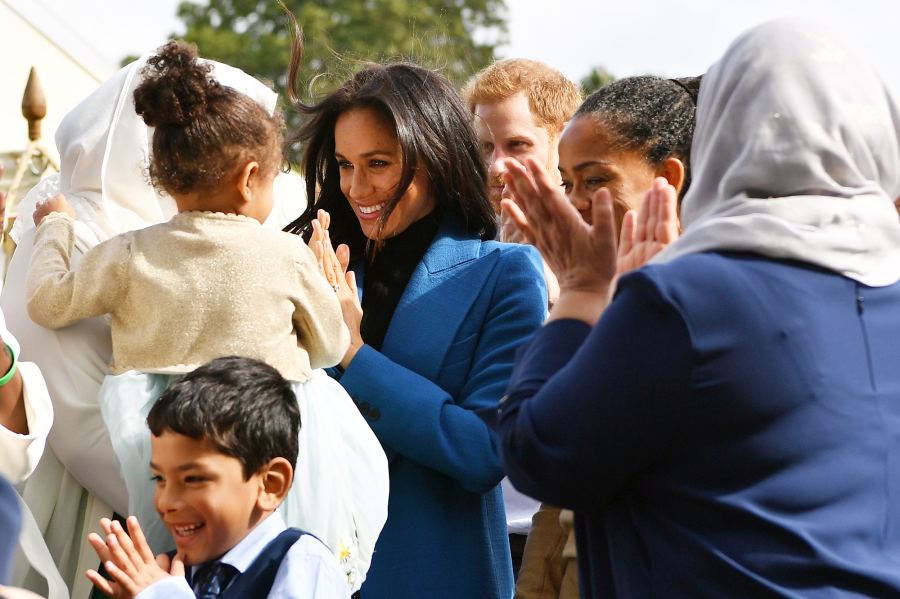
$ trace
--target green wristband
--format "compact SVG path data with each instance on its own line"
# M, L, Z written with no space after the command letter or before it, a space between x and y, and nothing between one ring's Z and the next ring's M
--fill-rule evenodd
M0 387L4 386L11 381L14 376L16 372L17 366L16 356L12 348L9 344L5 344L8 350L11 357L11 364L8 370L0 379Z

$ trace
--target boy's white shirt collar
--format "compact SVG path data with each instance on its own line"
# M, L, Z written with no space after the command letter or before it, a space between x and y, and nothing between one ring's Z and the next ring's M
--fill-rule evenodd
M283 572L284 562L267 596L272 599L349 599L350 588L334 557L326 547L313 537L304 535L291 549L285 557L288 561L288 568ZM243 573L261 553L266 544L287 528L283 519L277 511L264 520L219 560L233 566ZM135 599L193 599L194 595L186 577L177 576L162 579L144 589ZM193 577L193 567L189 573Z
M282 531L286 530L286 524L279 513L273 512L254 528L231 549L216 561L233 566L242 575L262 552L266 545L279 535ZM190 566L190 577L192 581L196 570L202 563L195 566Z

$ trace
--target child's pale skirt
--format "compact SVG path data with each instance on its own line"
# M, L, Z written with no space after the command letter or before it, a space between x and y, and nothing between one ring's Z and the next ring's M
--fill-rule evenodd
M360 587L370 564L376 540L386 520L389 484L387 461L380 443L344 389L321 370L316 370L309 381L292 383L300 408L299 454L292 487L280 510L288 526L299 527L315 535L332 549L348 576L348 582L354 592ZM150 434L145 420L152 406L175 377L171 375L131 372L107 376L100 389L98 399L129 495L129 512L138 518L155 553L174 549L174 543L160 520L153 503L155 488L149 468L150 456Z

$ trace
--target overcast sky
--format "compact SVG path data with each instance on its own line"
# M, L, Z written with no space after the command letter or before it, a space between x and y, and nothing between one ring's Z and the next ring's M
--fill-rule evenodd
M527 57L547 62L577 81L595 65L601 65L617 76L651 73L669 76L682 76L702 73L740 32L757 23L782 15L813 15L838 27L858 49L878 66L884 79L900 92L900 0L642 0L508 0L509 43L499 51L501 57ZM147 52L162 44L170 33L184 31L175 15L178 0L3 0L42 24L50 36L59 39L103 76L113 72L123 56Z

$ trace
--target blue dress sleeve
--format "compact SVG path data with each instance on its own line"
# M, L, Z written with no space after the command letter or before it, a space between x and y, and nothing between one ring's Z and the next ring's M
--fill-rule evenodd
M676 436L679 418L684 418L689 397L693 351L688 329L676 308L664 299L650 279L640 272L620 280L620 291L595 327L576 320L559 320L546 325L528 344L519 350L513 375L496 420L505 470L516 488L530 496L552 504L581 511L595 511L617 494L634 474L666 453Z

